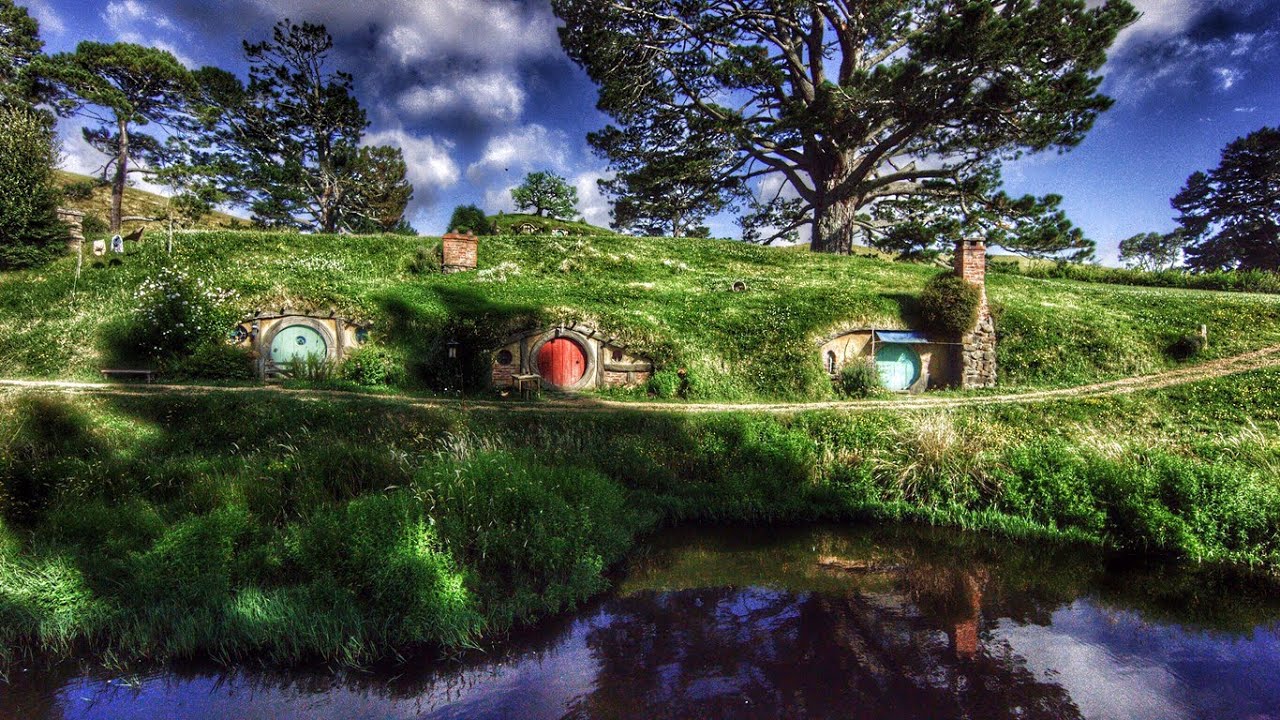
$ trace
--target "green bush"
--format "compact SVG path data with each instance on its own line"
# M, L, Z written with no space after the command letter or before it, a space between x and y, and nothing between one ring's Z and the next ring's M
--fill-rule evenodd
M473 571L484 601L493 609L501 626L530 619L581 601L606 587L603 570L621 558L636 529L622 486L593 470L569 465L554 467L543 465L525 455L485 452L460 463L430 468L418 476L417 487L429 498L442 535L451 553Z
M857 359L848 363L841 369L838 379L838 387L843 396L853 398L866 398L878 394L883 388L879 373L871 359Z
M423 245L416 248L412 255L405 259L403 266L406 271L415 274L427 274L439 272L442 268L443 258L441 245L438 243L433 245Z
M920 320L927 331L946 337L957 337L969 332L977 323L981 297L981 289L951 273L942 273L928 281L919 296Z
M108 222L100 216L93 214L86 214L82 222L82 233L87 240L92 240L107 235L110 231Z
M59 159L53 128L35 112L15 107L0 107L0 270L37 266L45 263L65 251L68 229L56 217L61 195L53 171Z
M447 232L469 232L476 235L486 235L490 234L491 223L486 216L483 210L474 205L460 205L455 207L450 219Z
M1168 355L1176 360L1183 361L1189 360L1197 356L1205 348L1206 342L1205 338L1198 333L1190 333L1180 336L1170 344L1167 350Z
M167 369L188 359L205 343L219 343L234 319L225 305L235 294L213 287L202 278L193 279L177 268L165 266L160 268L155 277L145 280L135 293L137 305L133 320L135 328L121 335L138 344L138 353Z
M349 354L343 362L340 369L343 379L369 387L386 386L403 386L407 379L405 357L389 348L379 345L366 345Z
M86 179L73 182L64 186L63 191L66 197L73 200L87 200L92 198L94 192L101 184L99 180L93 179Z
M293 572L310 584L333 584L364 617L366 628L383 636L380 641L397 645L428 640L450 646L464 645L480 631L481 621L462 574L438 538L436 527L424 512L422 504L404 491L385 496L369 496L356 499L341 507L317 513L291 531L288 543Z
M1045 263L1022 266L1018 263L994 261L989 267L993 272L1039 279L1060 279L1093 283L1235 292L1280 294L1280 273L1262 270L1219 271L1202 273L1194 273L1181 269L1150 271L1068 263L1049 264Z
M189 357L176 359L170 371L175 376L194 379L221 380L252 380L256 376L253 358L246 349L218 341L206 341L197 346Z

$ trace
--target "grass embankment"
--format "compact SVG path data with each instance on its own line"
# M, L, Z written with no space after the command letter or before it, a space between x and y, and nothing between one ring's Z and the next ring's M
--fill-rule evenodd
M573 236L618 236L616 232L587 223L528 214L512 213L504 213L499 215L489 216L488 220L497 226L497 235L519 235L521 225L531 225L536 229L536 233L549 235L558 230Z
M915 321L917 294L939 268L888 262L870 257L837 257L723 241L589 237L485 237L480 244L480 271L447 276L413 271L413 257L436 240L395 236L343 237L223 231L180 235L171 258L156 240L134 247L119 266L86 267L78 281L70 258L40 270L0 275L0 373L9 377L93 379L100 368L120 362L110 353L113 334L133 320L138 286L170 263L218 288L236 291L230 303L241 317L260 309L331 310L374 323L374 342L388 346L409 365L408 378L427 385L447 338L459 338L476 376L469 387L479 387L488 351L510 332L560 322L580 322L619 338L660 365L654 388L678 388L677 369L689 369L685 395L692 400L818 400L834 398L814 341L842 327L910 327ZM1000 275L990 277L989 293L998 314L1001 383L1005 388L1065 386L1152 372L1176 364L1167 351L1174 340L1206 323L1210 331L1205 360L1280 343L1280 297L1111 286ZM745 280L747 292L731 292L735 280Z
M0 398L0 509L0 646L11 656L36 646L59 654L87 644L120 659L203 655L226 659L252 655L284 660L317 657L357 663L418 643L456 648L571 606L606 587L603 571L623 556L637 535L673 523L912 519L1014 534L1069 538L1118 548L1280 569L1280 370L1104 400L907 413L809 413L788 417L737 415L476 413L411 407L383 399L305 400L266 392L94 397L23 394Z
M78 210L97 219L104 228L109 220L112 201L111 186L97 178L59 170L57 176L60 186L72 190L60 205L63 207ZM136 188L130 187L125 190L122 202L122 216L140 218L165 218L170 210L169 198ZM202 218L198 224L202 229L223 228L237 224L247 224L247 221L221 212L212 212ZM123 224L123 231L127 233L144 227L148 232L166 230L168 224L158 220L152 221L132 220ZM98 239L91 232L88 239Z

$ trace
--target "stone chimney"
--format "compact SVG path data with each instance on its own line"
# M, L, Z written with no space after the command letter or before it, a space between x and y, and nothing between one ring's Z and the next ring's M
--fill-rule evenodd
M453 273L476 269L478 262L478 240L476 236L470 233L462 234L454 232L444 235L442 239L442 270L446 273Z
M962 355L961 389L994 388L997 382L996 347L996 334L985 291L986 259L986 247L981 239L961 241L957 244L954 257L954 270L957 276L977 286L981 294L978 320L975 329L961 337Z

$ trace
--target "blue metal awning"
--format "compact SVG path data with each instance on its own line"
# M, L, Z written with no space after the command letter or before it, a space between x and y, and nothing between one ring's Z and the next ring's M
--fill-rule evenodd
M925 334L915 331L899 331L877 330L875 333L877 341L881 343L892 344L927 344L931 342Z

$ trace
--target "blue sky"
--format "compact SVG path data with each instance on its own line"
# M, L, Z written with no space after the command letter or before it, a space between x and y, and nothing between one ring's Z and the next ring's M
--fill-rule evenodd
M551 169L570 179L580 189L580 209L589 221L607 226L610 208L594 184L608 169L587 147L584 134L608 121L594 109L596 88L560 49L548 0L26 0L19 0L40 20L48 51L70 50L82 39L137 42L168 49L190 66L217 65L244 74L240 41L265 39L279 17L325 23L337 41L336 65L355 75L357 91L373 122L368 141L402 147L417 191L410 218L421 232L441 232L453 205L474 202L490 212L512 209L508 191L530 170ZM1225 143L1262 126L1280 124L1280 0L1136 0L1144 18L1119 38L1106 68L1104 90L1118 100L1081 146L1068 153L1030 156L1005 168L1006 183L1011 193L1061 193L1067 213L1099 244L1101 260L1113 264L1117 242L1133 233L1174 228L1169 201L1192 171L1213 167ZM91 173L103 160L82 142L74 122L62 121L68 169ZM729 216L711 223L716 235L735 237L738 231Z

